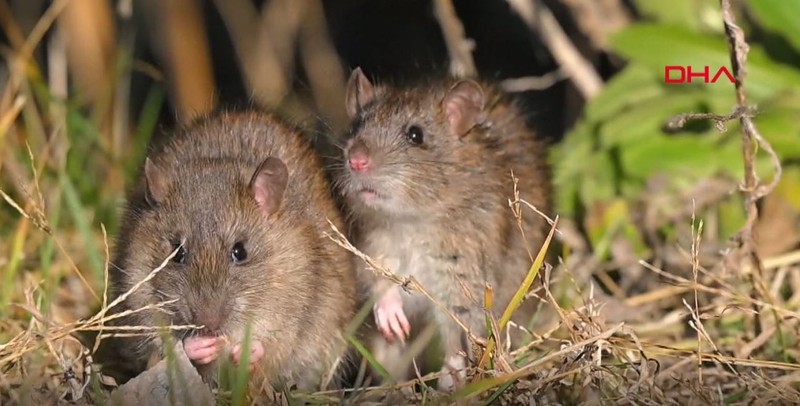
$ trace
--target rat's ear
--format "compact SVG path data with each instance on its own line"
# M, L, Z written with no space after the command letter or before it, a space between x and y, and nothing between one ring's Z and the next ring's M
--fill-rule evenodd
M346 91L346 106L347 112L350 118L355 118L360 110L374 98L374 88L372 84L364 74L360 67L356 67L352 72L348 80Z
M146 187L145 194L145 198L147 202L151 207L155 207L161 203L165 198L169 188L169 182L167 176L162 169L155 164L148 156L145 161L144 170Z
M280 159L274 157L270 157L263 161L253 175L249 186L254 199L260 210L268 217L275 213L281 205L288 180L288 170L286 166Z
M442 109L450 129L451 134L458 137L465 135L470 129L484 120L484 112L485 98L484 93L480 85L474 81L470 80L462 80L455 84L448 92L442 102Z

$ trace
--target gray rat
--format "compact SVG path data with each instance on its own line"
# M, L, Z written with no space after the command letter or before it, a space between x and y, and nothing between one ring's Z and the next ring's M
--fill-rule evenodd
M328 219L341 228L343 221L333 202L330 187L318 158L297 129L269 113L247 111L209 115L178 132L164 146L149 153L122 219L111 280L114 296L125 293L160 265L173 252L177 253L162 270L128 297L121 310L133 310L172 299L165 312L151 310L134 313L124 319L124 324L149 326L172 325L203 325L201 330L175 330L174 337L183 341L185 351L194 364L207 371L220 356L230 356L235 363L240 359L246 324L251 323L250 362L256 373L270 382L294 382L304 388L313 389L344 350L340 334L354 314L355 277L351 255L323 235L330 229ZM118 352L141 366L145 360L164 356L163 339L155 337L130 341Z
M359 67L350 76L347 87L346 106L352 122L336 184L343 196L356 233L355 246L400 276L414 276L439 302L444 304L478 337L485 335L486 327L482 301L485 283L491 285L495 293L494 315L500 315L523 280L532 263L529 251L536 255L546 235L547 221L529 210L523 217L524 238L507 203L513 196L512 170L518 181L519 196L547 214L550 210L550 184L544 144L526 125L524 116L512 100L495 86L471 80L441 80L420 86L398 87L373 85ZM398 379L405 377L407 369L398 369L391 365L401 350L396 341L406 341L412 329L412 320L431 320L438 325L442 338L445 371L460 371L439 380L440 388L453 389L464 376L468 360L462 354L471 354L466 334L452 319L419 294L404 294L399 286L378 279L362 265L358 264L359 278L368 293L376 300L373 310L376 327L384 338L372 341L373 352ZM533 305L527 302L512 320L527 326Z

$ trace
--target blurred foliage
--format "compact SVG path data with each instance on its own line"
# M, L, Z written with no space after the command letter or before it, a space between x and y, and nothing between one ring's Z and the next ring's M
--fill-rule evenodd
M696 112L731 113L736 101L734 86L723 76L714 83L704 83L701 77L691 83L665 84L665 65L691 66L697 70L709 65L711 78L722 65L732 71L718 0L638 0L636 4L646 18L611 37L612 51L627 61L625 68L610 80L603 92L588 104L581 119L552 155L558 190L557 206L561 215L578 216L587 215L583 225L599 257L607 256L607 242L620 232L632 240L638 254L644 254L645 248L631 218L631 203L648 197L643 194L648 181L658 174L666 175L672 188L688 187L704 177L721 176L741 180L743 172L740 129L737 121L728 122L727 131L721 132L710 122L692 122L679 132L666 133L662 128L670 118L681 113ZM796 182L800 149L800 62L785 59L800 56L800 1L754 0L749 2L738 19L751 46L745 81L748 103L758 107L756 126L780 156L787 174L776 192L800 211L800 185ZM730 237L744 220L741 210L720 210L720 239ZM757 165L759 175L767 181L773 174L765 153L759 153ZM742 208L740 195L731 197ZM786 44L791 44L792 50L786 53Z
M115 105L106 101L94 105L78 97L66 98L55 95L45 77L36 69L30 69L23 93L35 102L24 105L18 130L9 141L10 147L5 165L13 164L33 180L33 165L40 167L36 184L26 182L20 177L21 190L15 194L13 188L3 185L19 202L38 201L37 193L41 190L48 227L55 232L67 231L60 242L70 250L80 246L82 254L76 256L79 263L87 265L86 277L93 286L103 286L105 260L103 237L98 226L103 223L108 233L108 243L112 244L118 225L119 211L123 204L125 191L143 159L150 139L155 131L159 113L164 101L164 91L159 83L154 85L148 90L141 110L133 116L135 124L121 130L126 134L118 151L114 147L113 132L97 111L108 113L113 107L125 111L129 106L125 103ZM54 239L45 239L38 247L38 257L23 243L33 231L22 227L24 221L10 205L3 205L0 211L0 224L17 224L17 227L0 227L0 239L14 239L14 244L8 248L11 260L5 268L4 289L0 290L0 308L11 301L15 293L13 281L21 271L33 264L40 265L44 279L49 282L42 285L40 292L44 304L50 303L64 275L50 271L57 252ZM110 88L130 80L133 68L129 62L116 73ZM29 146L35 162L31 162L27 148ZM0 252L7 247L0 245Z

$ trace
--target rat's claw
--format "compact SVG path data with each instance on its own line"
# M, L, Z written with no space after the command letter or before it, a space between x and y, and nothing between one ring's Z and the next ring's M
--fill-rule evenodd
M398 320L399 322L405 337L407 338L410 334L410 324L403 310L397 314Z
M201 365L207 364L213 362L218 356L220 348L220 342L218 337L201 337L194 336L184 339L184 349L188 357L193 363Z
M405 317L401 314L394 314L389 320L390 327L392 332L401 342L405 342L405 334L401 326L399 321L400 317Z
M389 323L387 316L383 309L377 308L376 307L375 312L376 324L379 331L384 337L387 341L392 342L393 336Z
M404 312L402 298L397 288L392 288L383 295L375 305L374 310L377 328L385 338L391 343L396 336L402 343L407 338L410 332L410 325Z

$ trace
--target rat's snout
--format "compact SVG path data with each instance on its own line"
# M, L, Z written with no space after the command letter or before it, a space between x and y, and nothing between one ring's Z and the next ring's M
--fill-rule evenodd
M192 323L199 326L204 326L200 332L203 336L214 336L223 334L223 329L230 313L226 304L221 300L207 300L205 301L199 301L197 305L191 308Z
M354 172L364 172L368 170L370 166L370 162L369 151L366 145L361 141L356 141L349 149L347 153L347 158L349 166Z

